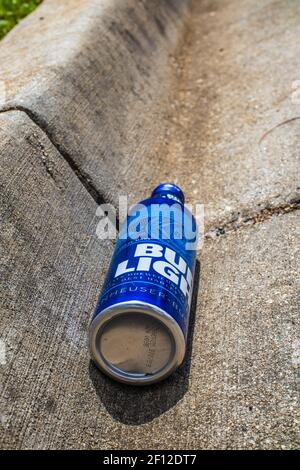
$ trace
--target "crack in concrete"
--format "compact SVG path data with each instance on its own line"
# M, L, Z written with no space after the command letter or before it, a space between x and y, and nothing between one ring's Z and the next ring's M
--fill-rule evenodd
M264 222L274 216L286 214L300 209L300 199L294 199L286 203L276 207L265 207L259 211L252 214L250 213L242 215L238 213L238 215L232 219L222 224L217 227L212 228L204 234L204 239L214 239L220 236L222 236L230 232L233 232L255 224Z
M55 166L54 168L53 162L49 159L49 155L45 147L41 141L41 140L37 134L38 133L34 133L31 135L26 137L26 139L31 146L37 148L41 154L41 161L48 175L52 178L56 185L57 184L58 184L56 177Z
M265 138L275 130L278 128L295 121L300 119L300 116L297 116L290 118L283 121L274 126L264 133L259 140L258 144L260 145Z
M229 232L233 232L249 226L264 222L275 215L284 214L300 209L300 199L296 199L276 207L266 207L254 213L243 214L237 213L237 216L228 221L221 223L216 227L210 229L204 234L204 238L212 240ZM47 123L35 113L25 107L19 106L1 108L0 113L11 112L15 111L24 112L35 125L44 133L55 148L68 164L77 177L97 204L97 205L109 203L94 185L89 177L74 161L71 156L54 138L49 131ZM116 229L119 230L119 218L116 219ZM53 179L53 176L46 167L47 171ZM288 121L299 119L297 117Z
M29 109L22 106L13 106L11 107L5 107L0 110L0 113L10 112L17 111L25 113L29 118L47 137L51 143L56 149L59 153L64 159L91 196L98 205L108 203L105 198L95 186L89 177L77 164L70 155L52 135L49 131L47 122L35 113Z

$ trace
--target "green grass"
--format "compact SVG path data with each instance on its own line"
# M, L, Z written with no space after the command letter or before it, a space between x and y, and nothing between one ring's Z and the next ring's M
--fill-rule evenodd
M0 0L0 39L2 39L19 21L30 13L40 4L42 0Z

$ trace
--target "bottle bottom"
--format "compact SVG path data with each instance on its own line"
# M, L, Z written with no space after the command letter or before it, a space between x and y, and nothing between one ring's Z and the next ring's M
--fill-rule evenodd
M90 351L95 362L103 371L113 378L122 382L137 385L150 384L163 379L179 366L183 359L185 350L185 342L183 334L179 326L171 316L154 306L138 302L137 303L131 302L114 305L100 313L95 317L90 326Z

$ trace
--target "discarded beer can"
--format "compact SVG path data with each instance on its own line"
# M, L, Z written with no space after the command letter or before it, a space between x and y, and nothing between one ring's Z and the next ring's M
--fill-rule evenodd
M196 258L195 241L197 237L196 222L190 211L184 206L184 195L179 187L170 183L164 183L154 189L151 197L131 208L126 221L121 228L112 259L96 309L89 328L89 340L91 356L100 369L112 378L124 383L138 385L146 385L159 381L166 377L182 363L185 354Z

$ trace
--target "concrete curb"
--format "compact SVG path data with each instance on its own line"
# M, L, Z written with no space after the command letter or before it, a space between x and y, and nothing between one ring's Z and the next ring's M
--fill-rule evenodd
M13 111L0 114L1 170L0 182L1 246L1 328L0 338L4 354L1 358L0 395L1 448L10 449L23 448L50 448L53 431L59 437L61 427L72 420L68 410L61 412L62 419L49 422L49 410L63 406L60 390L64 388L63 397L70 396L71 390L67 391L67 382L74 389L75 378L80 374L85 384L89 384L88 375L87 326L89 319L89 312L95 304L100 287L100 280L104 273L113 244L108 241L99 242L95 234L97 222L96 212L97 206L68 165L46 136L24 113ZM56 442L55 446L59 449L62 445ZM73 377L70 383L68 377Z
M0 78L7 94L0 110L23 110L45 132L52 143L67 161L97 202L104 200L115 202L117 194L131 191L138 176L141 165L155 165L153 150L160 135L161 117L164 102L168 101L169 77L169 57L174 51L182 30L189 0L153 0L149 1L119 0L70 0L63 2L56 0L45 0L37 10L18 25L2 42L0 48L1 73Z

